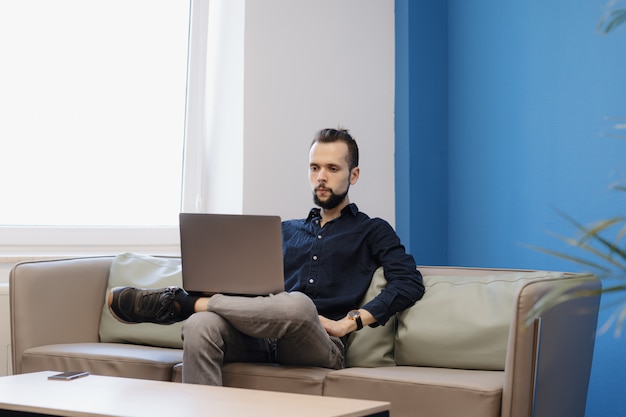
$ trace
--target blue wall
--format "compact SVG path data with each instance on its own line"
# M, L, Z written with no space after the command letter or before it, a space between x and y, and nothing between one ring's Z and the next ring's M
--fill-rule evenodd
M527 248L530 244L558 250L572 251L549 233L574 236L574 229L556 212L561 209L584 224L626 213L624 195L608 188L625 174L626 142L610 137L616 117L626 118L626 27L606 37L594 31L608 1L530 0L517 2L497 0L396 0L397 30L397 109L396 113L397 171L397 229L419 263L495 267L527 268L579 271L581 267ZM588 399L587 417L626 416L626 338L605 334L598 335ZM603 323L614 310L606 298L599 322Z
M396 226L404 244L432 264L445 264L447 248L447 184L448 180L447 157L447 12L445 1L422 1L418 2L396 1L396 101L395 105L396 141Z

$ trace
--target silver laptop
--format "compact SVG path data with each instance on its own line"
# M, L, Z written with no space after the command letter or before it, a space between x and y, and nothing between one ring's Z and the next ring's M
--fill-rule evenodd
M217 293L236 295L266 295L284 291L284 279L281 220L279 216L179 213L183 288L191 294L209 295Z

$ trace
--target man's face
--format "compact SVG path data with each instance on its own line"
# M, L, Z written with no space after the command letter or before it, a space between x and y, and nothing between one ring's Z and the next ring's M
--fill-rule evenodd
M348 162L348 146L343 142L339 141L330 143L316 143L311 147L309 155L309 173L313 194L315 204L325 209L332 209L340 205L345 201L350 185L356 183L359 173L358 166L350 170Z

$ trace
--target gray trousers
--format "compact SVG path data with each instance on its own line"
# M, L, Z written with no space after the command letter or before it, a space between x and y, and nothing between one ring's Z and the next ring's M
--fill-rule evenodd
M344 366L345 345L341 338L329 336L319 321L317 310L310 298L300 292L284 293L260 297L246 297L228 296L219 294L212 297L209 303L208 311L193 314L185 323L183 329L183 382L208 385L222 385L222 364L229 362L273 362L287 365L314 366L339 369Z

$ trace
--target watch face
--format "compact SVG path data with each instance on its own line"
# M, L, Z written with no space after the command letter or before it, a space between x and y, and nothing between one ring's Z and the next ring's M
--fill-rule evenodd
M355 321L357 326L357 331L362 329L363 327L362 321L360 316L360 312L357 310L350 310L347 315L349 319Z

